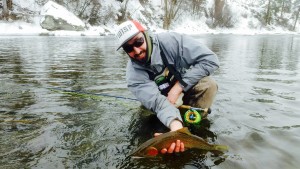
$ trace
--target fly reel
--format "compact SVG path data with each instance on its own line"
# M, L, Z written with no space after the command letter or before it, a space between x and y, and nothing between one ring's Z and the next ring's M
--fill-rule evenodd
M184 121L190 124L198 124L200 123L202 118L200 113L198 111L194 110L189 110L185 112L184 117Z

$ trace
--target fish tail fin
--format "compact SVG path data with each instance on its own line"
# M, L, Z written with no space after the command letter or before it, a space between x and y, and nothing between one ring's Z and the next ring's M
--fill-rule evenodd
M215 145L214 148L216 150L224 152L224 151L228 151L228 146L224 145Z

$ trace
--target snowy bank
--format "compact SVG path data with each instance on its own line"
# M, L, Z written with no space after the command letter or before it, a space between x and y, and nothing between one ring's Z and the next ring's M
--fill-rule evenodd
M91 26L85 23L72 13L68 11L65 7L61 6L56 3L52 1L48 1L44 6L40 7L35 7L34 10L39 11L39 15L34 17L32 23L28 23L20 21L0 21L0 36L4 36L15 35L19 36L36 35L63 36L102 36L114 34L116 25L113 24L109 26ZM180 22L174 23L170 31L173 31L186 34L195 34L193 35L202 34L240 34L244 35L267 34L300 34L300 32L294 32L286 30L280 27L262 27L254 17L249 17L246 19L240 19L236 18L237 22L234 28L226 29L228 28L222 28L210 29L206 23L207 18L203 17L194 20L188 15L183 15L184 19ZM53 23L51 21L48 25L56 24L56 31L48 31L52 29L46 26L47 30L42 28L43 24L47 15L54 19L59 19ZM135 13L134 18L140 18L140 21L144 22L149 23L147 19L143 16L141 10L145 10L140 3L138 10L134 8ZM70 23L71 27L76 26L83 28L82 31L66 31L62 25L60 28L61 20L66 23ZM147 25L149 30L153 32L158 32L167 31L160 28L155 24ZM235 16L240 16L244 11L235 4L235 11L240 14ZM29 5L26 3L21 3L21 5ZM132 4L128 7L135 7ZM139 1L133 1L137 3ZM62 29L64 30L57 30Z

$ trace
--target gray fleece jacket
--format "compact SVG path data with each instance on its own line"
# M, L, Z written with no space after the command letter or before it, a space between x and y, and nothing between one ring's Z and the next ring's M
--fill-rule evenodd
M188 85L184 87L182 84L184 92L188 91L192 87L201 79L212 74L219 66L219 62L217 56L205 46L198 41L186 35L175 33L162 33L151 36L153 43L153 49L151 57L151 64L148 66L141 65L131 60L128 61L126 73L126 79L128 84L128 88L143 105L148 109L156 113L160 121L169 128L170 123L175 119L182 121L179 110L174 105L169 102L165 96L161 94L155 82L150 79L147 71L150 71L156 74L162 71L166 66L163 62L160 53L160 45L163 52L164 52L169 64L174 65L175 69L180 73L183 80Z

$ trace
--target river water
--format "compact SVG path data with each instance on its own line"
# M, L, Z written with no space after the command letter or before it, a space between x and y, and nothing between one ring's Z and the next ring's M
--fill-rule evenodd
M144 109L127 89L125 79L125 69L128 58L124 53L115 51L116 45L114 37L52 37L34 36L15 37L4 36L0 38L0 168L129 168L232 168L243 169L270 168L275 169L284 168L295 169L299 167L300 144L300 116L299 111L300 83L300 36L292 35L256 35L252 36L234 35L202 35L194 37L205 44L217 54L221 64L220 68L213 76L219 86L219 90L212 108L212 112L199 128L193 131L211 143L229 145L229 151L222 155L216 155L195 150L186 151L179 155L167 155L163 158L153 159L133 159L128 157L129 153L145 141L153 137L153 133L168 131L164 127L150 111Z

